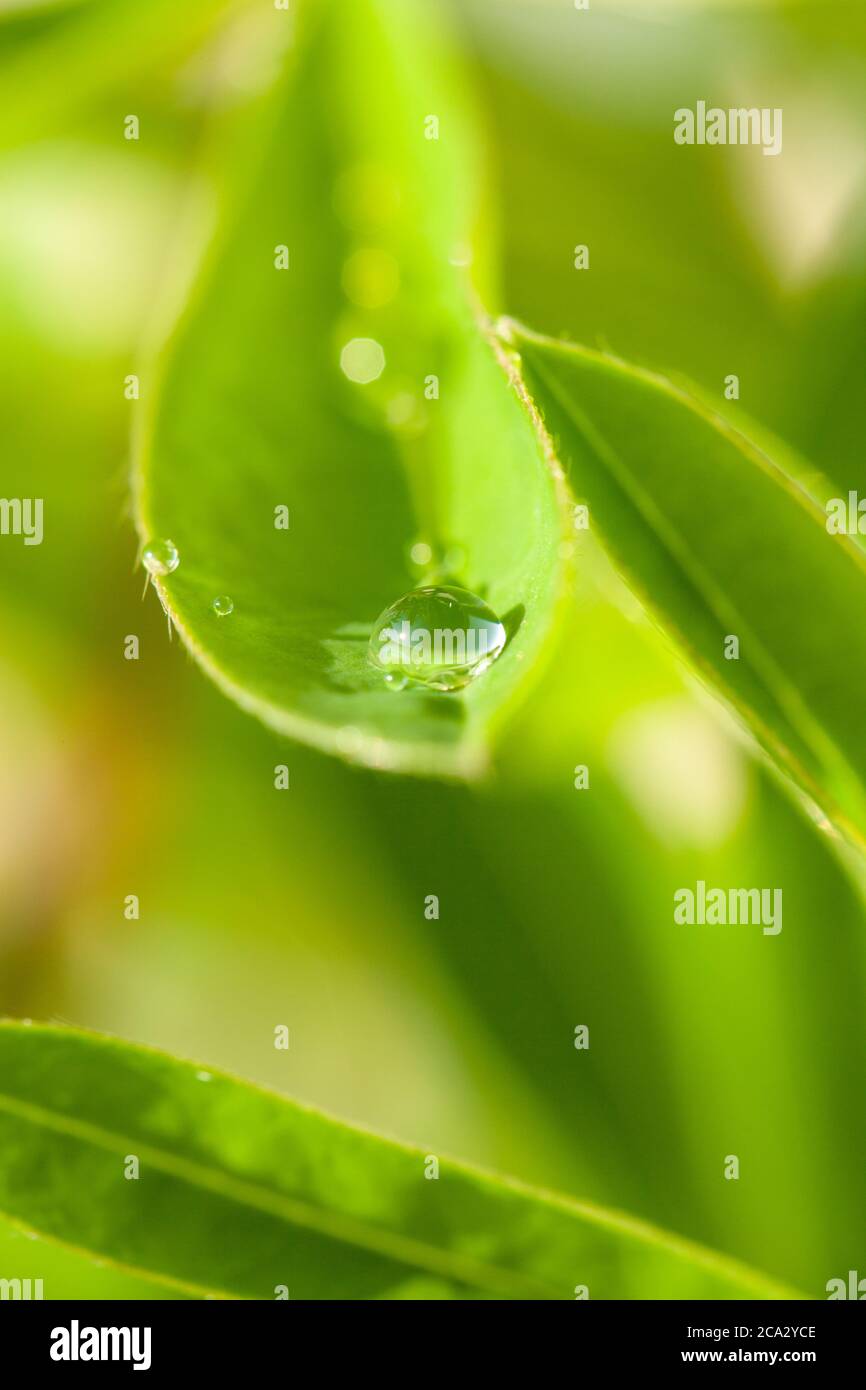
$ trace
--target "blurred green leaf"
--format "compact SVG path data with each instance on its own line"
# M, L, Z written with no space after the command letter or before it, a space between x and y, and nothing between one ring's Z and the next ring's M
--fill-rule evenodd
M155 82L164 81L172 65L183 61L239 8L235 0L188 0L179 7L175 0L150 0L144 5L118 5L115 0L77 0L73 3L37 7L7 15L0 13L0 148L26 142L65 127L82 110L97 108L106 95L119 92L123 102L116 101L113 128L119 143L123 140L123 120L130 111L143 119L147 139Z
M622 1216L505 1181L442 1158L437 1181L424 1179L430 1155L348 1126L247 1084L149 1050L63 1028L0 1023L0 1210L37 1231L196 1293L265 1299L285 1284L292 1298L365 1298L409 1294L416 1285L428 1297L431 1277L444 1296L572 1299L577 1285L587 1285L591 1297L797 1297L794 1293L727 1259ZM138 1178L124 1177L131 1156L139 1160Z
M592 520L628 580L685 647L695 667L732 703L768 752L826 812L862 844L866 831L866 730L862 699L866 670L862 615L866 592L866 561L854 538L828 534L825 514L810 494L739 432L671 382L603 354L538 335L509 320L502 323L501 333L519 359L521 375L551 434L577 496L588 503ZM739 638L739 659L724 656L728 635Z
M363 0L351 7L328 5L302 10L297 41L274 93L218 147L221 166L228 170L221 227L189 306L165 352L159 385L144 373L142 405L148 412L138 451L138 520L142 537L170 537L180 549L180 568L159 583L160 595L194 655L227 694L281 732L373 766L470 776L483 764L486 736L530 671L551 626L560 573L561 485L477 323L472 297L489 291L489 268L476 262L472 289L466 279L474 232L489 238L479 197L483 182L472 117L440 23L406 0ZM366 638L377 615L426 576L408 557L418 539L430 546L442 574L482 595L517 635L494 666L461 695L433 695L419 688L392 694L366 661ZM361 385L343 353L370 358L372 379ZM235 603L231 618L219 619L210 605L222 593ZM289 508L290 530L274 527L278 506ZM289 268L276 268L282 246Z

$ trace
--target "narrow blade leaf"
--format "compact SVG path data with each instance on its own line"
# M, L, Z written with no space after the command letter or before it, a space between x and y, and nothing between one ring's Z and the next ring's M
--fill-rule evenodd
M696 670L729 700L773 759L861 845L866 835L866 708L862 697L866 686L866 558L853 537L828 533L826 512L800 482L698 400L662 378L600 353L544 337L506 320L500 327L527 389L544 420L577 498L588 505L591 521L629 583L680 642Z
M587 1286L590 1298L762 1298L798 1296L751 1270L631 1219L505 1181L441 1157L437 1179L427 1180L431 1155L348 1126L266 1091L155 1052L67 1028L0 1023L0 1211L37 1231L199 1295L270 1299L286 1288L291 1299L411 1297L574 1299L577 1286Z
M557 479L477 325L467 278L473 238L490 240L479 191L484 184L473 125L437 16L406 0L357 0L351 5L301 5L297 35L272 93L219 144L221 169L228 168L220 225L189 305L165 347L157 383L143 386L145 420L137 448L137 509L141 538L171 538L180 552L180 567L157 582L164 603L194 655L230 697L283 733L376 767L472 776L482 766L490 724L500 717L546 641L559 588L562 509ZM367 660L366 641L376 616L429 575L425 546L442 576L481 594L513 634L502 656L464 692L442 696L416 685L395 695ZM215 616L211 602L222 594L234 602L231 616ZM479 258L472 270L478 290L487 290L487 268Z

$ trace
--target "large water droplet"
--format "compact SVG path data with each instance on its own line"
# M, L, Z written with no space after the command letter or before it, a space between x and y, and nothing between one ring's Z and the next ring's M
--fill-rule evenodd
M233 600L228 595L221 595L214 598L212 605L213 611L219 616L228 616L233 612L234 606Z
M176 570L180 561L178 550L172 541L168 539L155 539L148 542L145 546L142 553L142 562L151 576L163 576Z
M373 626L369 646L369 662L386 676L403 677L437 690L452 691L466 686L490 666L503 649L507 639L506 630L494 612L478 597L466 590L450 584L413 589L384 611Z

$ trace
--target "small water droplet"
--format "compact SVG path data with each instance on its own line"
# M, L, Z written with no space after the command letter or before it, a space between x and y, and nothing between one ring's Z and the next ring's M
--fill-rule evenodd
M206 1082L210 1081L212 1078L212 1074L205 1070L200 1070L196 1072L196 1078L201 1081Z
M404 678L437 690L452 691L465 687L487 669L503 650L507 639L505 628L496 615L479 597L455 585L439 585L414 589L384 611L373 626L368 651L370 663L384 674Z
M388 689L393 692L399 692L406 688L408 681L407 677L389 672L384 675L384 680Z
M150 576L163 576L174 572L178 567L180 560L178 550L172 541L168 539L155 539L148 542L145 546L142 553L142 561Z
M340 365L343 372L348 379L358 384L368 384L380 377L385 367L385 355L382 347L375 339L358 337L351 339L343 348L340 355Z
M214 598L212 605L213 611L220 617L230 615L234 609L234 604L232 599L227 595L222 595Z

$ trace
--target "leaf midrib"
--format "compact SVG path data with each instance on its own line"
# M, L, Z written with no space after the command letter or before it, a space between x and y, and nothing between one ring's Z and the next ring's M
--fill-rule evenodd
M0 1092L0 1111L111 1152L134 1151L166 1175L324 1235L473 1287L536 1299L559 1299L564 1296L558 1287L529 1279L522 1275L371 1226L340 1213L334 1214L218 1169L210 1170L206 1166L76 1118ZM464 1174L492 1184L500 1183L505 1192L522 1192L546 1206L561 1205L563 1217L580 1218L590 1228L602 1229L668 1255L741 1289L744 1296L803 1299L808 1296L730 1257L621 1214L591 1207L524 1186L512 1179L502 1179L461 1167ZM157 1282L210 1296L245 1297L232 1290L207 1288L191 1280L93 1251L94 1255ZM59 1239L59 1243L86 1255L85 1248ZM11 1220L22 1219L14 1213L9 1213Z
M613 477L632 505L639 510L668 557L689 579L697 595L718 620L725 622L725 609L747 635L758 656L752 663L753 669L777 701L793 729L811 750L813 756L820 750L856 785L857 775L838 740L828 736L780 666L734 603L729 603L691 548L673 537L670 525L596 424L588 422L554 375L545 370L542 354L533 359L533 366L595 456ZM719 667L712 666L716 679L721 679L735 704L740 707L741 701ZM745 437L723 428L721 432L737 447ZM703 411L697 410L710 426L718 428L725 423ZM815 779L797 758L801 775L812 787ZM778 745L778 739L761 719L766 738ZM803 494L796 498L805 509L811 511L810 499ZM686 409L694 408L688 398L673 392ZM764 471L776 470L769 460L760 460ZM788 493L801 492L786 478ZM546 343L530 335L528 340L546 347ZM616 460L617 468L611 468L611 459ZM612 363L613 369L628 370ZM639 380L645 379L641 373L635 373ZM693 644L683 638L690 649Z
M315 1206L215 1167L211 1169L196 1161L70 1116L59 1114L37 1104L0 1093L0 1110L30 1123L113 1153L135 1152L139 1158L167 1176L233 1202L256 1209L279 1220L393 1260L415 1270L419 1268L457 1282L482 1289L536 1299L558 1297L560 1292L550 1285L530 1279L517 1272L490 1265L366 1223L342 1213Z

